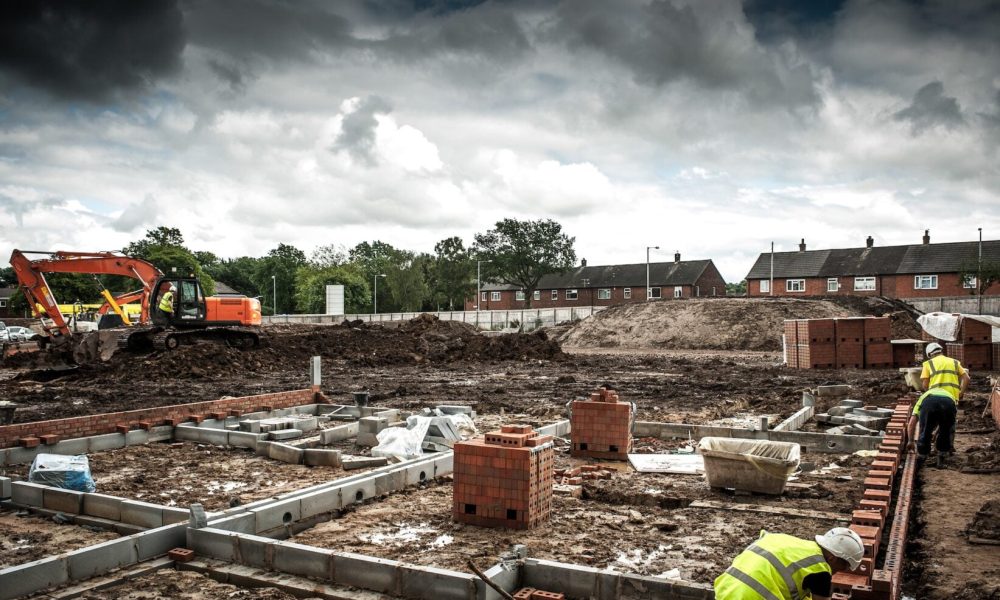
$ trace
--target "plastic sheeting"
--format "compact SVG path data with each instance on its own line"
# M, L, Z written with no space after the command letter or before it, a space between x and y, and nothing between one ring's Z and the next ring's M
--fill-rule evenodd
M1000 342L1000 317L962 314L956 315L951 313L934 312L919 316L916 322L929 334L936 338L948 341L954 341L958 339L960 324L962 319L970 319L990 324L993 328L993 342Z
M87 455L68 456L67 455L43 454L37 454L29 470L28 481L34 483L82 492L94 492L96 487L90 472Z
M373 456L402 459L407 460L423 455L422 445L432 421L436 418L445 418L451 421L464 440L468 439L478 434L476 428L471 418L464 414L456 414L443 417L433 417L411 416L407 418L407 427L390 427L378 433L376 437L380 443L370 451Z

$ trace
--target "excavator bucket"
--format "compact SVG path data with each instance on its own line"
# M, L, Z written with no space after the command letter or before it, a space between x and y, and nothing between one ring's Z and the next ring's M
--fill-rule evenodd
M119 349L119 340L123 332L119 330L99 330L93 332L89 332L76 335L71 341L72 347L72 359L74 363L80 365L108 361Z

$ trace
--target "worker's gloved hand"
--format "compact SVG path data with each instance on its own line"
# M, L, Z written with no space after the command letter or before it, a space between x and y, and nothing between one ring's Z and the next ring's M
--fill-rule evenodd
M906 450L908 452L912 452L915 448L915 442L912 440L907 443Z

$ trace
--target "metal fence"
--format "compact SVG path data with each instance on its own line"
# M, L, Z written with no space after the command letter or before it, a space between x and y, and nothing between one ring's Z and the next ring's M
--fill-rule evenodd
M982 304L982 311L979 310L980 297L975 296L962 296L958 297L924 298L902 299L924 313L935 312L978 314L1000 316L1000 296L983 296L981 300Z
M443 320L463 322L487 331L506 331L517 330L526 332L564 322L584 319L607 308L600 306L581 307L480 311L424 311ZM424 313L418 312L396 313L328 315L313 314L279 315L262 317L263 324L292 323L339 323L345 320L351 321L382 322L410 320Z

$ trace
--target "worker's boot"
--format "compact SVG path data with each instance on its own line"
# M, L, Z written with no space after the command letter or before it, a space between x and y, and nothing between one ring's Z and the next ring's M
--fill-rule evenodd
M946 453L942 452L938 452L936 459L936 464L937 468L942 469L940 468L945 468Z

